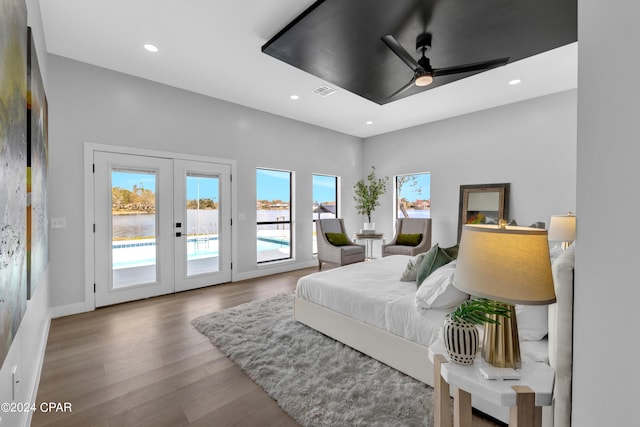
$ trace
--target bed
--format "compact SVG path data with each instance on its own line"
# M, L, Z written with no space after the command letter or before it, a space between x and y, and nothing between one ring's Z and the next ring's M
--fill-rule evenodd
M412 256L395 255L367 262L354 264L305 276L298 281L294 306L294 319L429 385L434 386L434 368L428 357L428 347L440 338L442 322L452 307L441 307L420 310L416 308L416 283L399 279ZM528 341L521 341L523 359L545 361L556 369L554 396L554 406L544 409L544 426L569 426L571 407L571 361L574 245L553 261L553 271L557 302L545 308L536 306L537 311L518 312L519 327L522 318L524 327L520 329L521 340L524 334ZM499 408L479 399L473 399L474 407L500 420L508 421L508 408ZM544 314L544 325L541 325L540 309Z

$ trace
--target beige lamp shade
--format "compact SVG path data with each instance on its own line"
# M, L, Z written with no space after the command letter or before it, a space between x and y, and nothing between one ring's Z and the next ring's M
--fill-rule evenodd
M576 216L570 213L565 215L552 215L550 219L548 238L549 241L570 242L574 241L576 237Z
M494 225L465 225L463 228L454 280L454 286L461 290L474 296L487 298L510 304L540 305L553 303L555 299L547 235L547 230L522 227L510 227L500 228Z

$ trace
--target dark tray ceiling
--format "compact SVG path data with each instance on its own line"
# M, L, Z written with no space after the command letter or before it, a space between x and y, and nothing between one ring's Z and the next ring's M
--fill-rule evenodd
M432 49L427 54L434 69L506 57L512 62L577 41L577 0L324 0L315 3L265 44L262 48L263 52L342 88L379 104L385 104L391 94L409 82L414 74L379 38L391 33L407 51L417 59L421 54L415 50L416 37L423 32L432 33ZM446 84L476 73L463 73L437 77L431 85L425 88L414 87L393 100L395 100Z

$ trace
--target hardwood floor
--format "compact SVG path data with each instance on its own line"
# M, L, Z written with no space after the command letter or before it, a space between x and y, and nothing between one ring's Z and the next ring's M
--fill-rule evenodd
M33 414L32 426L97 426L101 427L150 426L158 427L205 426L298 426L296 422L277 406L273 400L190 324L194 317L295 289L297 279L318 269L312 268L267 277L226 284L98 309L92 312L52 320L37 398L37 406L42 402L70 402L72 411L43 413L39 411ZM474 416L474 426L496 426L490 421Z

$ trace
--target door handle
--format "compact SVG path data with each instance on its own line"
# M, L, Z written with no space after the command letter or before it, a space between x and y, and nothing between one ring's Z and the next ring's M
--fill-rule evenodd
M176 232L176 237L182 237L182 233L180 232Z

